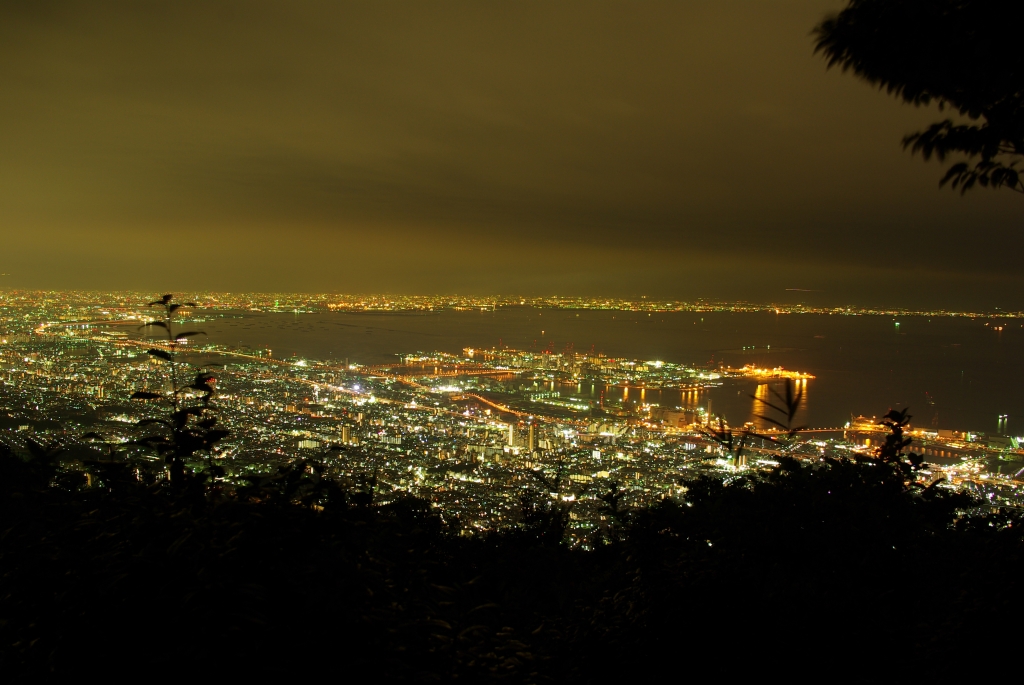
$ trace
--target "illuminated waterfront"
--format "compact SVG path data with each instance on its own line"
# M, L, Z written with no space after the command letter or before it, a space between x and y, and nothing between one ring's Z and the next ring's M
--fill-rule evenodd
M740 367L748 363L810 372L818 377L809 383L806 424L824 427L842 425L851 415L884 413L887 408L909 406L918 423L938 428L995 431L999 414L1024 418L1024 404L1016 390L1024 381L1024 331L1019 320L926 316L898 318L899 327L891 316L843 316L818 314L642 312L500 308L495 311L439 311L427 315L234 312L202 323L213 343L271 348L279 358L345 359L364 364L392 363L400 353L439 350L455 354L468 346L484 348L500 345L526 350L602 352L609 356L689 364ZM646 391L644 400L665 406L712 401L715 412L736 420L750 418L756 383L729 381L719 388L682 396L672 391ZM1003 331L993 330L996 321Z

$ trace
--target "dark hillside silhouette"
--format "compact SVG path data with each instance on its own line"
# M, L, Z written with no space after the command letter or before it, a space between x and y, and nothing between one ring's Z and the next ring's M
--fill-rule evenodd
M731 677L764 674L801 679L828 672L830 680L887 682L944 676L968 664L979 649L997 656L1018 642L1008 620L1023 608L1015 585L1024 566L1020 519L1003 512L965 520L961 512L979 506L962 495L910 493L898 468L826 460L810 468L787 458L767 477L690 481L684 503L667 500L650 510L629 512L621 536L589 554L550 544L546 529L526 529L473 540L447 534L426 504L407 498L382 506L352 505L319 512L299 504L196 496L196 492L142 486L72 491L57 487L39 488L35 475L11 455L3 455L2 669L8 682L35 680L47 673L71 678L102 668L105 674L148 678L154 675L371 676L383 682L447 680L533 682L592 682L652 675L663 669L720 670Z
M875 456L802 463L784 456L772 472L685 481L686 495L643 510L624 509L616 482L600 496L612 522L594 552L573 551L560 542L569 511L548 501L525 501L521 524L503 533L467 538L445 525L427 503L408 496L377 497L373 476L360 485L333 480L315 460L302 460L236 489L223 489L200 460L191 462L196 473L154 479L141 470L116 469L117 456L84 463L87 480L55 449L33 443L30 455L0 452L2 543L0 550L0 669L7 683L91 676L143 679L210 677L372 679L377 682L572 682L645 681L674 673L715 674L726 679L765 677L863 682L917 682L973 672L976 653L1011 659L1019 639L1009 626L1024 606L1015 585L1024 567L1023 521L1015 512L995 511L970 497L917 483L921 461L902 432L910 416L893 410L884 418L891 435ZM790 387L775 408L791 424L786 407L796 399ZM536 475L545 491L561 488L558 480Z

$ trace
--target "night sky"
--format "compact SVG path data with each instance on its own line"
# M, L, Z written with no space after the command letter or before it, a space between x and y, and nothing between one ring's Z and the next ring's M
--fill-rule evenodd
M275 2L56 3L3 1L0 5L0 267L0 288L110 288L646 296L962 307L1024 307L1020 262L1024 200L1012 192L981 189L963 196L937 187L944 168L902 151L901 137L947 115L905 105L814 56L811 29L843 2L791 0L632 2Z

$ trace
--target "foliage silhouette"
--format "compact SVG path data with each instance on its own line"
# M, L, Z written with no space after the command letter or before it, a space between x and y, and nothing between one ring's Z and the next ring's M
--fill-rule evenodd
M757 417L785 430L785 437L780 441L779 436L760 434L745 427L738 435L719 417L717 429L702 431L704 435L721 446L729 455L734 465L740 466L747 450L755 439L771 443L781 443L784 448L796 435L799 431L804 430L807 426L795 426L794 422L803 400L803 388L799 386L791 379L786 379L784 394L770 386L770 393L776 398L777 404L756 395L749 395L752 399L765 405L766 409L780 413L779 420L765 414ZM710 457L701 457L702 460Z
M617 520L623 516L625 511L621 504L622 499L626 496L626 491L619 487L620 483L617 481L611 481L608 485L607 490L602 494L597 497L604 503L604 511Z
M527 475L539 485L540 489L530 489L520 497L520 513L518 528L520 533L544 545L558 545L562 543L569 523L574 501L568 502L563 499L562 494L567 482L566 474L567 468L564 454L560 453L555 462L554 474L549 475L541 468L527 470Z
M167 418L149 418L139 421L137 425L163 429L158 432L136 439L132 444L152 450L163 457L168 467L169 481L176 486L183 486L192 476L186 472L186 462L194 457L196 452L205 452L209 464L205 476L211 480L224 475L223 469L213 463L212 452L218 442L228 435L228 431L217 428L216 408L212 403L215 393L215 375L204 371L197 372L189 385L179 384L179 347L183 341L198 335L205 335L202 331L175 332L174 316L181 307L196 307L195 303L178 304L173 301L173 295L168 294L148 304L163 309L163 318L144 324L144 328L163 329L166 342L163 346L149 349L148 354L167 363L169 367L170 391L166 392L136 391L131 398L136 400L161 402L168 408Z
M754 400L760 402L768 409L778 412L781 416L781 420L765 415L757 415L760 419L764 420L785 431L787 438L793 438L800 430L805 430L807 426L794 426L795 419L801 405L804 394L804 386L798 386L793 379L786 379L784 385L785 389L784 393L780 393L773 387L769 386L770 394L774 396L779 405L758 396L750 395Z
M910 422L909 407L898 411L890 409L879 424L889 429L886 440L877 450L872 461L880 466L888 467L907 489L923 488L930 493L941 480L937 480L926 486L921 485L915 475L928 467L923 456L912 452L904 452L912 440L904 434L903 430Z
M4 533L0 571L0 669L11 681L79 675L99 659L113 677L144 672L158 658L166 675L206 674L227 677L335 676L340 662L346 672L396 682L429 680L602 682L612 678L650 678L677 666L680 658L730 664L732 675L784 674L791 679L813 677L845 660L844 673L850 680L913 680L950 676L957 668L942 655L977 648L998 649L1016 644L1013 631L979 630L1024 607L1014 593L1005 593L1024 566L1021 518L1009 510L965 518L962 512L981 506L968 496L934 487L926 498L906 484L904 465L916 474L905 440L906 412L889 412L891 439L869 460L821 459L809 465L782 455L773 471L730 479L691 477L684 499L667 499L652 508L626 510L615 482L598 499L622 515L620 530L589 554L557 544L562 535L526 534L522 529L469 539L449 533L428 502L388 494L387 503L353 503L348 486L327 476L328 455L295 462L288 468L220 498L196 498L186 489L148 486L137 481L110 489L72 489L34 476L12 489L6 476L29 463L8 453L0 455ZM921 584L925 578L955 579L957 591L941 602ZM916 659L895 658L888 644L910 644ZM291 654L331 655L331 659L294 660ZM861 644L852 663L847 656L850 644Z
M738 465L745 452L746 448L753 433L745 429L737 435L731 428L726 425L723 419L719 416L717 429L705 429L701 432L708 438L719 444L729 455L734 464ZM702 460L712 458L706 455Z
M26 443L31 457L26 461L17 458L6 444L0 443L0 488L5 496L15 492L20 492L45 489L51 485L57 475L58 459L62 450L58 447L45 446L29 438Z
M1024 158L1024 55L1019 48L1019 29L1009 12L1011 4L974 0L850 0L844 10L821 21L815 29L815 51L824 54L829 67L838 66L912 105L938 104L940 111L948 107L969 120L966 124L947 119L904 138L903 146L927 159L945 160L949 155L962 154L968 159L952 165L940 181L964 192L974 187L1008 188L1024 194L1019 164Z

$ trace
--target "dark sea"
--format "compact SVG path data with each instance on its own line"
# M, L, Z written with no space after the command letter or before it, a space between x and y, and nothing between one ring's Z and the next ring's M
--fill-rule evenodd
M890 408L909 407L916 426L996 433L999 415L1008 415L1008 435L1024 435L1024 324L1020 320L914 316L910 317L753 313L638 313L618 311L507 308L494 311L446 311L417 314L227 312L202 324L212 342L231 346L270 347L275 358L327 359L365 364L390 363L403 353L439 351L458 353L465 347L484 348L502 345L518 349L596 351L613 357L692 364L776 366L811 373L800 423L815 427L839 427L855 415L880 416ZM644 401L665 407L713 404L713 412L738 425L754 415L754 381L732 380L721 387L686 396L676 391L645 391ZM578 388L582 396L601 390ZM636 402L636 388L629 399Z

